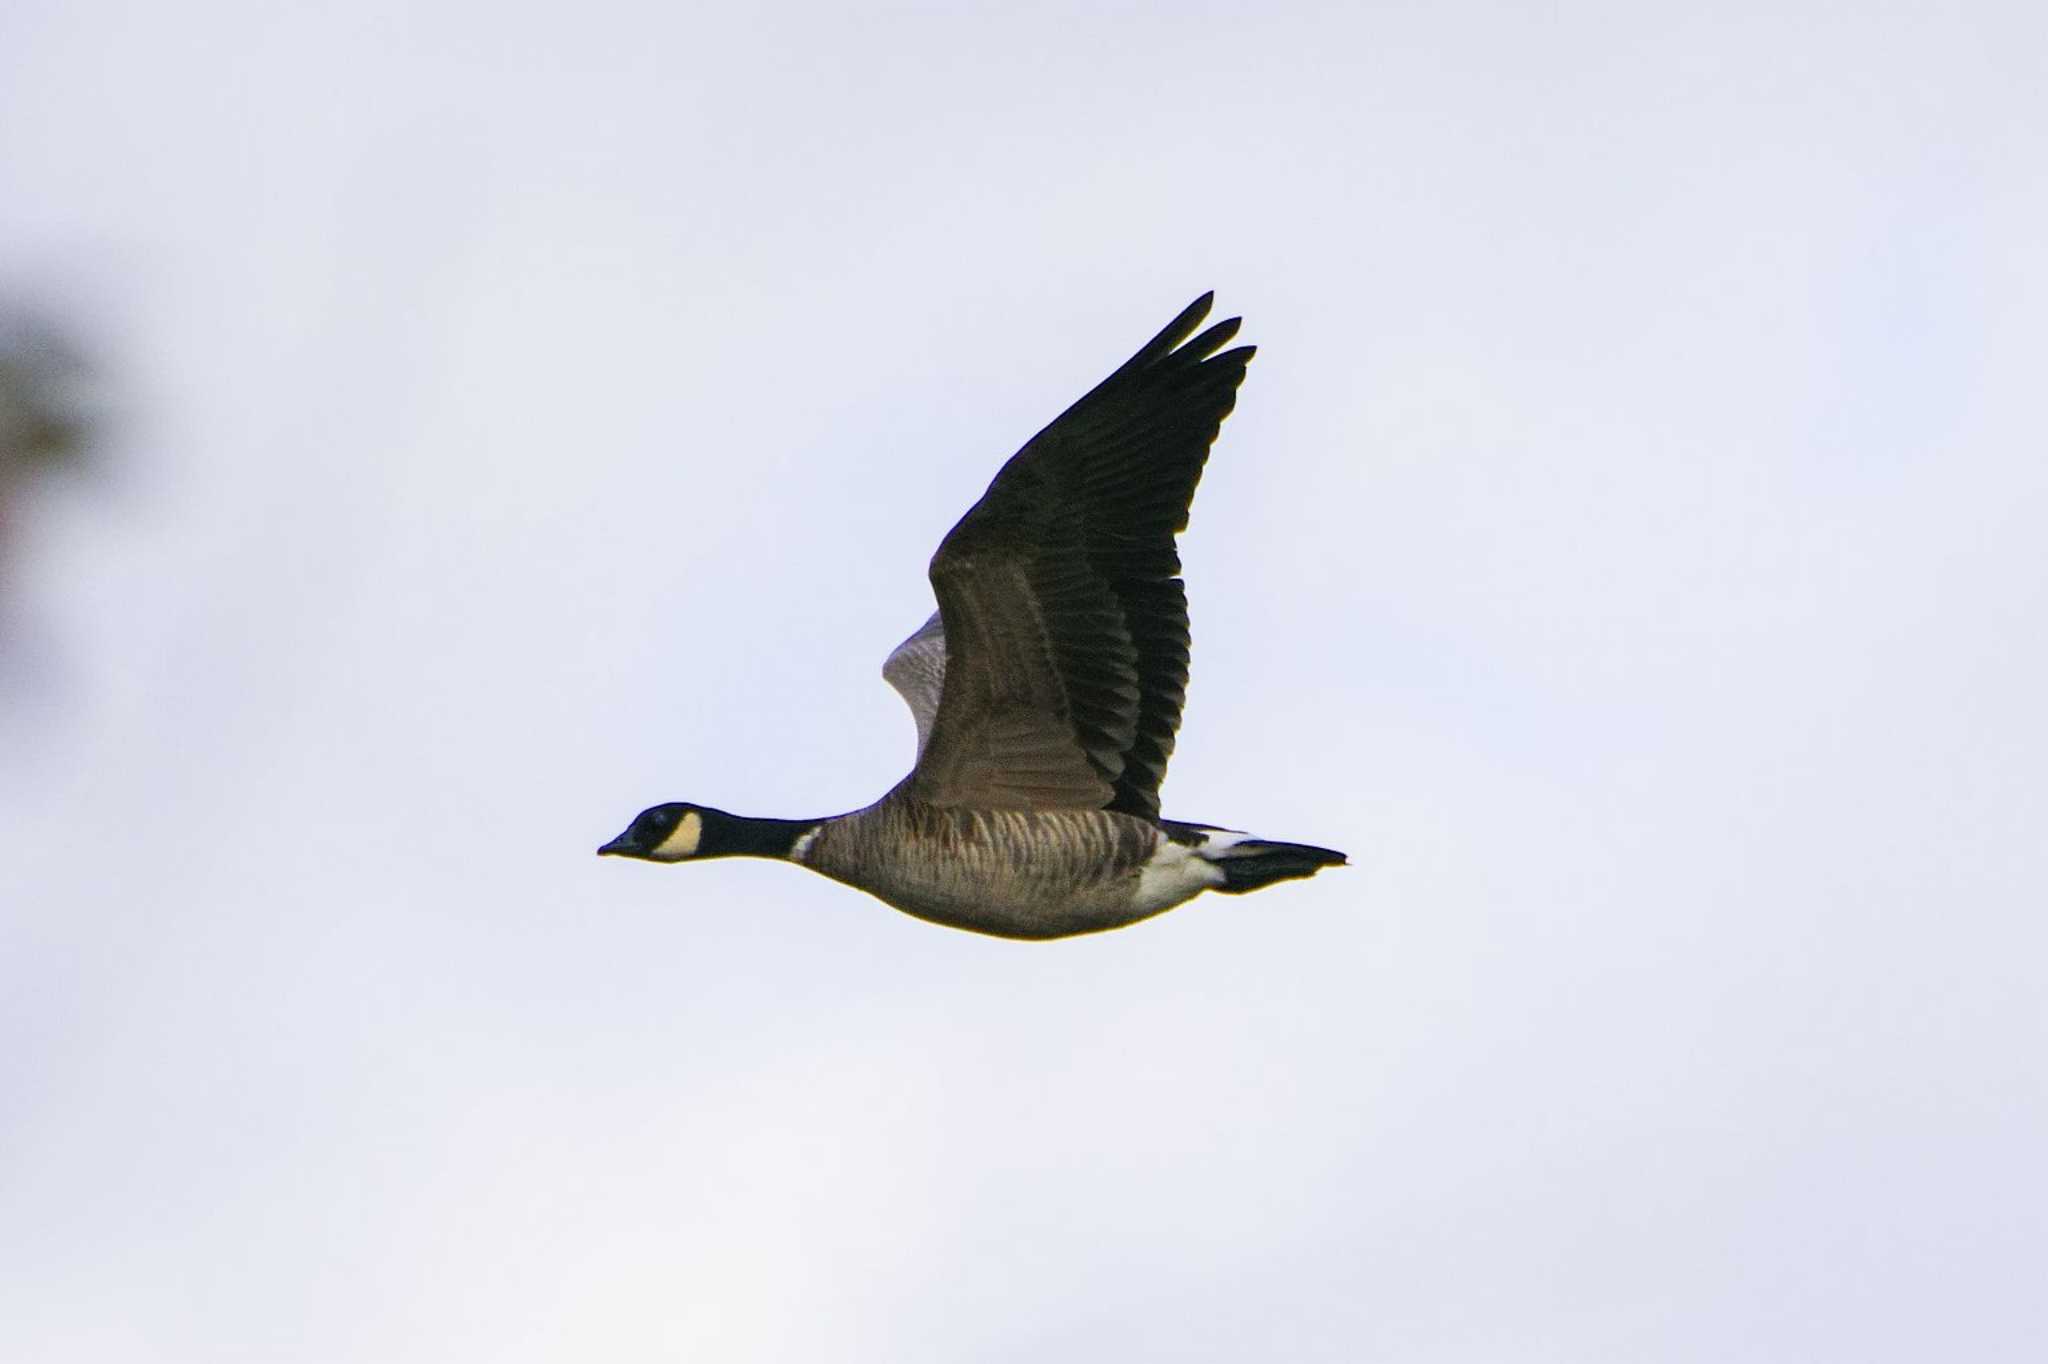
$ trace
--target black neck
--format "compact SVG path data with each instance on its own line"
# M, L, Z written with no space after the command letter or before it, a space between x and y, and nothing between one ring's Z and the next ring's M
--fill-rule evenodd
M798 839L819 825L819 820L791 820L734 816L726 816L715 831L715 839L703 851L709 855L736 855L783 859L788 857Z

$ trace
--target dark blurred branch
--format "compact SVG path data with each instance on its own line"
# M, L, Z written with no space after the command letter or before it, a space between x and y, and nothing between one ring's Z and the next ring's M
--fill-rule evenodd
M28 478L49 471L84 466L92 453L95 433L88 400L92 369L54 323L25 309L0 305L0 559L11 549L9 530L18 493Z
M59 464L78 455L85 446L85 422L81 409L88 368L78 353L46 320L0 309L0 448L13 460Z

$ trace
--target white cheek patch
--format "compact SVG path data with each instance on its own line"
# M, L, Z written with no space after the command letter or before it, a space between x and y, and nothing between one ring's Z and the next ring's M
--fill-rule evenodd
M686 813L673 830L651 853L652 857L664 860L681 860L696 854L701 838L704 823L699 813L692 811Z

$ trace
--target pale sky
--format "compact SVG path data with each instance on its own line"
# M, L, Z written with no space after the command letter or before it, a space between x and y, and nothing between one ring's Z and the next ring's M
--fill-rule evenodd
M45 484L22 516L0 675L0 1358L25 1361L1422 1361L2031 1361L2048 1331L2047 1073L2048 417L2048 17L2032 5L673 7L10 4L0 11L0 290L52 305L89 340L119 406L102 479ZM1017 445L1207 288L1260 348L1184 537L1196 655L1167 813L1347 849L1353 867L1092 939L1024 945L944 931L788 866L622 866L590 850L659 799L802 817L864 805L907 770L915 734L879 662L929 612L928 555Z

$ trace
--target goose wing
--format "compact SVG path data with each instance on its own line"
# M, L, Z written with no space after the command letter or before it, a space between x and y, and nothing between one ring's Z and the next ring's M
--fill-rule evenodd
M1015 809L1107 808L1157 819L1159 786L1171 753L1185 695L1189 642L1186 601L1174 537L1187 524L1188 508L1220 423L1233 408L1253 347L1219 351L1239 330L1235 317L1193 335L1209 312L1213 296L1203 295L1115 372L1024 445L943 541L930 566L945 645L942 691L910 780L918 796L938 804Z
M885 661L882 671L885 679L904 699L912 713L918 736L918 751L921 757L927 745L938 709L944 683L946 663L946 643L940 614L936 610L920 628L895 648Z

